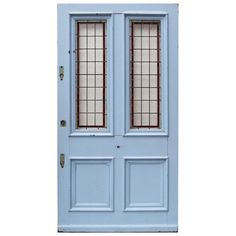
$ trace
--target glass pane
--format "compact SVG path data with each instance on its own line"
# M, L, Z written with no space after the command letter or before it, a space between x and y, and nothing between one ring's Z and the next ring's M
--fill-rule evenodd
M76 126L78 128L106 128L106 86L105 88L106 80L106 47L105 49L106 41L106 22L104 21L93 22L87 21L77 21L76 55L77 59L76 61L77 75L77 87L76 91L77 95L77 104L76 106L77 110L76 115L77 119Z
M131 89L130 87L131 94L130 98L131 116L131 128L160 128L160 81L161 77L160 72L160 21L131 21L130 26L130 80Z

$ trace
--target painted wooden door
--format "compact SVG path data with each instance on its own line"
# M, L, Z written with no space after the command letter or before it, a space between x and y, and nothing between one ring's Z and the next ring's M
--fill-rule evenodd
M178 9L177 4L88 4L58 4L58 11L58 231L62 232L101 231L177 231L177 187L178 109L178 72L177 53Z

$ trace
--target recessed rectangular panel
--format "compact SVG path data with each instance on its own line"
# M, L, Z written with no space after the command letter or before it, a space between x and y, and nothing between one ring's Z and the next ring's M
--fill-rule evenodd
M82 157L72 157L71 160L71 211L111 211L113 207L113 162L112 158L108 159L97 157L92 158L90 157L80 158Z
M124 179L125 207L125 211L162 211L167 210L167 157L125 157L124 175Z

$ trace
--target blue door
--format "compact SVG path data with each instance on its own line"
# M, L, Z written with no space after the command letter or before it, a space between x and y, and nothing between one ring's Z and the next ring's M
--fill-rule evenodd
M129 232L138 231L177 231L178 136L178 5L172 4L58 4L58 11L58 232L86 232L125 231Z

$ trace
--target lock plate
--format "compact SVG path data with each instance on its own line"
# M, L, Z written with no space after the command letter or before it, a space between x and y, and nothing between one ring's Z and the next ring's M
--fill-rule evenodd
M65 156L62 152L60 155L60 164L61 168L63 168L65 163Z

